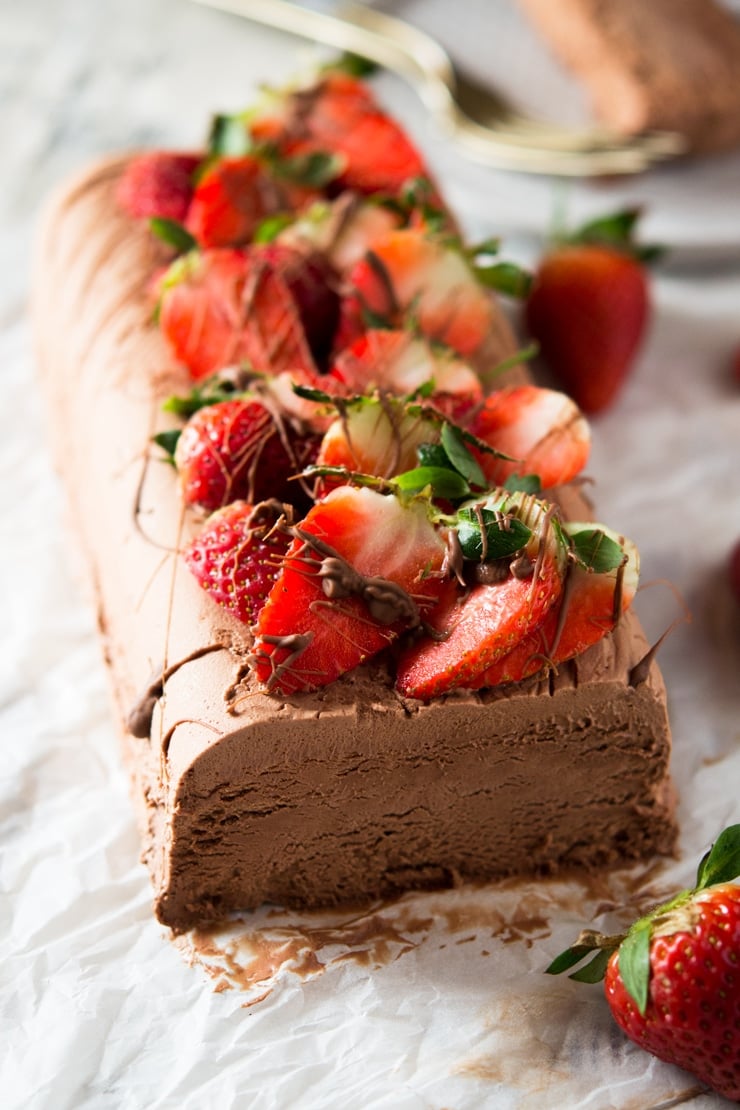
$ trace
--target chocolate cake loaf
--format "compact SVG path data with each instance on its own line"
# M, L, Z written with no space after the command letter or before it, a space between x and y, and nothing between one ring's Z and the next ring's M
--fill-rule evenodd
M668 768L670 743L663 682L635 616L628 610L611 633L571 659L522 680L479 689L458 686L438 696L412 697L400 691L384 651L325 685L293 690L272 686L254 672L254 631L213 600L189 571L180 553L202 527L202 518L182 506L175 471L152 445L152 435L177 426L177 417L163 412L164 398L188 390L188 374L169 349L151 315L150 278L171 257L144 222L134 222L117 201L128 160L120 157L95 166L64 189L49 207L39 241L34 290L35 333L56 456L88 562L102 639L159 920L178 931L268 902L305 907L364 900L409 889L574 867L591 868L671 851L676 836ZM582 520L589 510L575 486L557 490L565 517ZM516 346L499 308L489 338L504 359Z
M520 4L561 60L583 81L590 94L597 117L620 134L633 134L652 129L674 131L685 136L692 151L720 151L740 144L740 26L731 13L713 0L573 0L520 0Z

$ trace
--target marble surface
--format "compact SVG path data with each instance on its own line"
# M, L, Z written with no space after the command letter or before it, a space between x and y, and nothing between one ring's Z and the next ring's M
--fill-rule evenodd
M0 970L0 1084L3 1106L28 1108L261 1106L426 1108L494 1106L669 1107L679 1097L704 1110L724 1103L697 1090L684 1074L617 1046L596 997L583 1003L593 1050L575 1100L557 1078L562 1061L575 1059L564 1036L538 1063L504 1041L488 1066L465 1067L466 1051L487 1048L498 981L457 953L444 980L428 975L424 945L376 972L334 975L245 1011L236 992L215 995L209 982L185 965L154 922L107 706L105 682L75 550L65 534L63 500L44 445L44 414L35 386L31 339L26 316L34 228L42 200L71 172L106 151L145 146L198 146L212 111L243 107L259 82L286 79L313 55L297 41L180 0L78 0L73 4L26 0L0 7L0 351L4 389L0 457L6 502L0 556L4 616L0 660L0 925L7 955ZM639 542L647 584L638 606L653 637L689 606L693 622L679 625L661 650L675 735L674 773L680 792L681 854L670 877L690 881L695 860L724 824L739 820L740 617L725 586L724 567L730 546L740 534L740 387L729 375L730 354L740 343L740 154L658 171L636 182L568 186L564 200L573 216L633 200L647 205L647 232L679 246L738 244L737 254L719 264L657 273L653 330L620 402L596 423L592 474L600 513ZM470 233L510 232L514 253L526 261L548 225L557 191L550 182L497 173L468 163L429 127L415 95L394 77L382 76L379 92L423 147ZM584 110L578 93L528 39L515 56L506 44L522 34L503 1L470 4L466 21L451 0L392 4L393 11L424 22L480 73L492 69L492 44L521 67L512 79L526 85L534 56L539 87L561 90L563 115ZM608 1104L598 1096L601 1061L616 1062ZM531 956L530 986L538 1006L544 1003L536 955ZM517 1012L527 1028L540 1028L522 989ZM519 1087L501 1065L501 1052L518 1061ZM544 1059L551 1071L547 1083L535 1072Z

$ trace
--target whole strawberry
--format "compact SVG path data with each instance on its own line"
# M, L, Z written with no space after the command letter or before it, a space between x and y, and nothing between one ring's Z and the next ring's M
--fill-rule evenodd
M547 969L552 975L570 969L595 950L597 955L571 978L593 983L605 976L605 994L614 1018L629 1038L661 1059L685 1069L723 1096L740 1102L740 887L733 882L740 873L740 824L726 828L700 864L696 885L637 921L625 936L607 937L587 931Z
M642 342L650 314L649 284L645 263L657 254L654 248L638 248L632 239L639 210L630 210L590 223L552 249L541 261L526 305L526 318L529 331L538 342L544 360L560 385L586 413L597 413L610 406L631 371Z
M127 213L134 218L162 218L178 221L185 220L193 193L193 177L201 159L200 155L154 151L134 157L127 165L117 189L117 200Z
M281 525L290 522L290 508L275 501L268 501L254 506L244 501L236 501L210 516L199 535L183 551L184 560L200 585L216 603L230 611L242 622L250 625L255 622L281 570L283 558L292 540L291 533Z

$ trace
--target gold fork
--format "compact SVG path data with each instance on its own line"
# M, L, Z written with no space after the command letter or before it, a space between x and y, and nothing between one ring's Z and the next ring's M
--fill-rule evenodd
M667 132L647 133L626 139L597 128L574 130L519 115L496 90L486 88L455 70L448 54L435 39L410 24L355 2L342 5L337 16L284 0L197 0L203 4L246 17L255 21L368 59L406 78L419 94L439 129L452 138L469 157L497 168L561 176L607 176L639 173L653 164L682 153L685 148L682 136Z

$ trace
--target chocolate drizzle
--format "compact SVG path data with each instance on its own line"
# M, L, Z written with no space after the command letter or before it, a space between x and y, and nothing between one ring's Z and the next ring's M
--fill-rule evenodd
M131 735L138 739L149 739L153 714L157 702L164 692L165 683L184 665L215 651L228 650L226 644L210 644L197 649L182 659L166 668L156 670L153 678L129 713L126 722L126 726Z
M312 534L296 526L292 531L296 537L323 557L319 563L318 574L322 581L322 589L326 597L333 600L355 596L360 598L367 606L371 616L380 624L390 625L401 619L411 628L417 627L421 620L418 606L411 596L398 584L383 577L362 575L332 547Z

